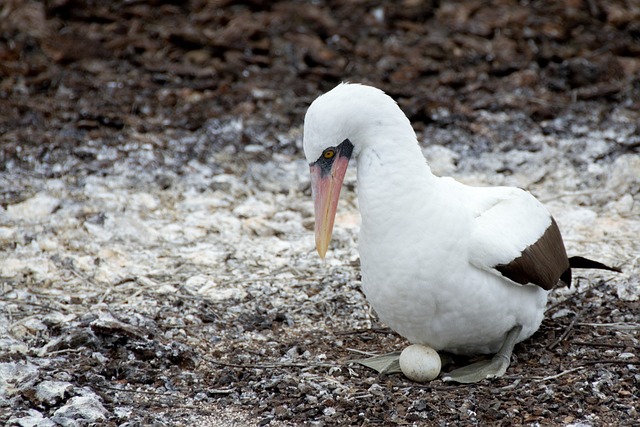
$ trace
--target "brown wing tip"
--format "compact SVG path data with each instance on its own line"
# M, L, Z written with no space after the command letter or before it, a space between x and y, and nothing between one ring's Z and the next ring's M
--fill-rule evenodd
M570 266L559 229L555 221L551 217L551 223L538 240L523 250L519 257L515 258L510 263L494 266L502 275L519 284L534 284L546 290L551 290L557 285L559 279L568 284L571 282Z

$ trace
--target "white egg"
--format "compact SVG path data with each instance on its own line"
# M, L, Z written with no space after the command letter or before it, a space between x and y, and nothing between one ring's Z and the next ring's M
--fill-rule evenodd
M399 359L399 364L402 371L405 376L410 379L417 382L425 382L433 380L439 375L441 368L441 359L437 352L433 349L422 345L414 344L405 348L402 352Z

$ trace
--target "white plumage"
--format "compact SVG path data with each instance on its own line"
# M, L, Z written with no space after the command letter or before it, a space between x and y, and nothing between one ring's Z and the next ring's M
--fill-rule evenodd
M357 163L358 197L362 220L359 242L363 289L369 302L386 324L413 343L428 345L434 349L466 354L499 352L511 330L510 346L531 336L541 324L548 291L535 284L518 284L497 266L510 264L519 267L515 260L545 235L557 245L561 268L553 273L556 281L569 264L558 232L545 233L551 228L552 216L531 194L520 189L507 187L479 188L464 185L450 178L433 176L419 147L411 124L395 102L381 91L364 85L342 84L314 101L306 114L304 132L304 152L311 166L316 212L316 235L319 254L323 256L330 239L337 199L348 160L353 157ZM502 375L506 366L502 367L484 376Z

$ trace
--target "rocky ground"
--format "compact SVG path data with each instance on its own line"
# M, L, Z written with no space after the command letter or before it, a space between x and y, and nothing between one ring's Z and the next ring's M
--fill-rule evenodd
M0 420L9 426L140 425L536 425L603 426L637 425L640 388L640 279L640 6L629 0L398 2L144 1L10 0L0 4ZM529 189L551 209L565 236L568 251L621 267L624 273L579 272L572 287L552 291L546 318L539 332L515 349L514 362L504 378L469 386L450 385L437 380L421 386L399 375L383 376L348 361L364 355L402 349L408 343L378 322L359 289L357 187L352 167L347 178L331 249L324 263L315 254L308 169L301 152L302 119L309 102L344 79L377 85L395 97L413 122L433 170L475 185L514 185Z

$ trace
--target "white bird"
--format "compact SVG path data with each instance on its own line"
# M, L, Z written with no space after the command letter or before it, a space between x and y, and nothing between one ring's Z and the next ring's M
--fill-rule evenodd
M342 84L313 101L306 114L304 124L304 152L310 168L315 209L316 248L323 259L331 238L341 185L351 157L357 162L358 201L362 219L359 242L363 289L368 301L387 325L413 343L426 345L437 350L460 354L495 353L494 357L446 374L443 379L466 383L503 375L509 365L513 346L534 334L542 320L548 293L560 280L570 285L572 267L614 269L582 257L568 259L557 224L545 207L528 192L512 187L470 187L449 178L436 177L431 171L421 151L409 120L393 100L378 88L357 84Z

